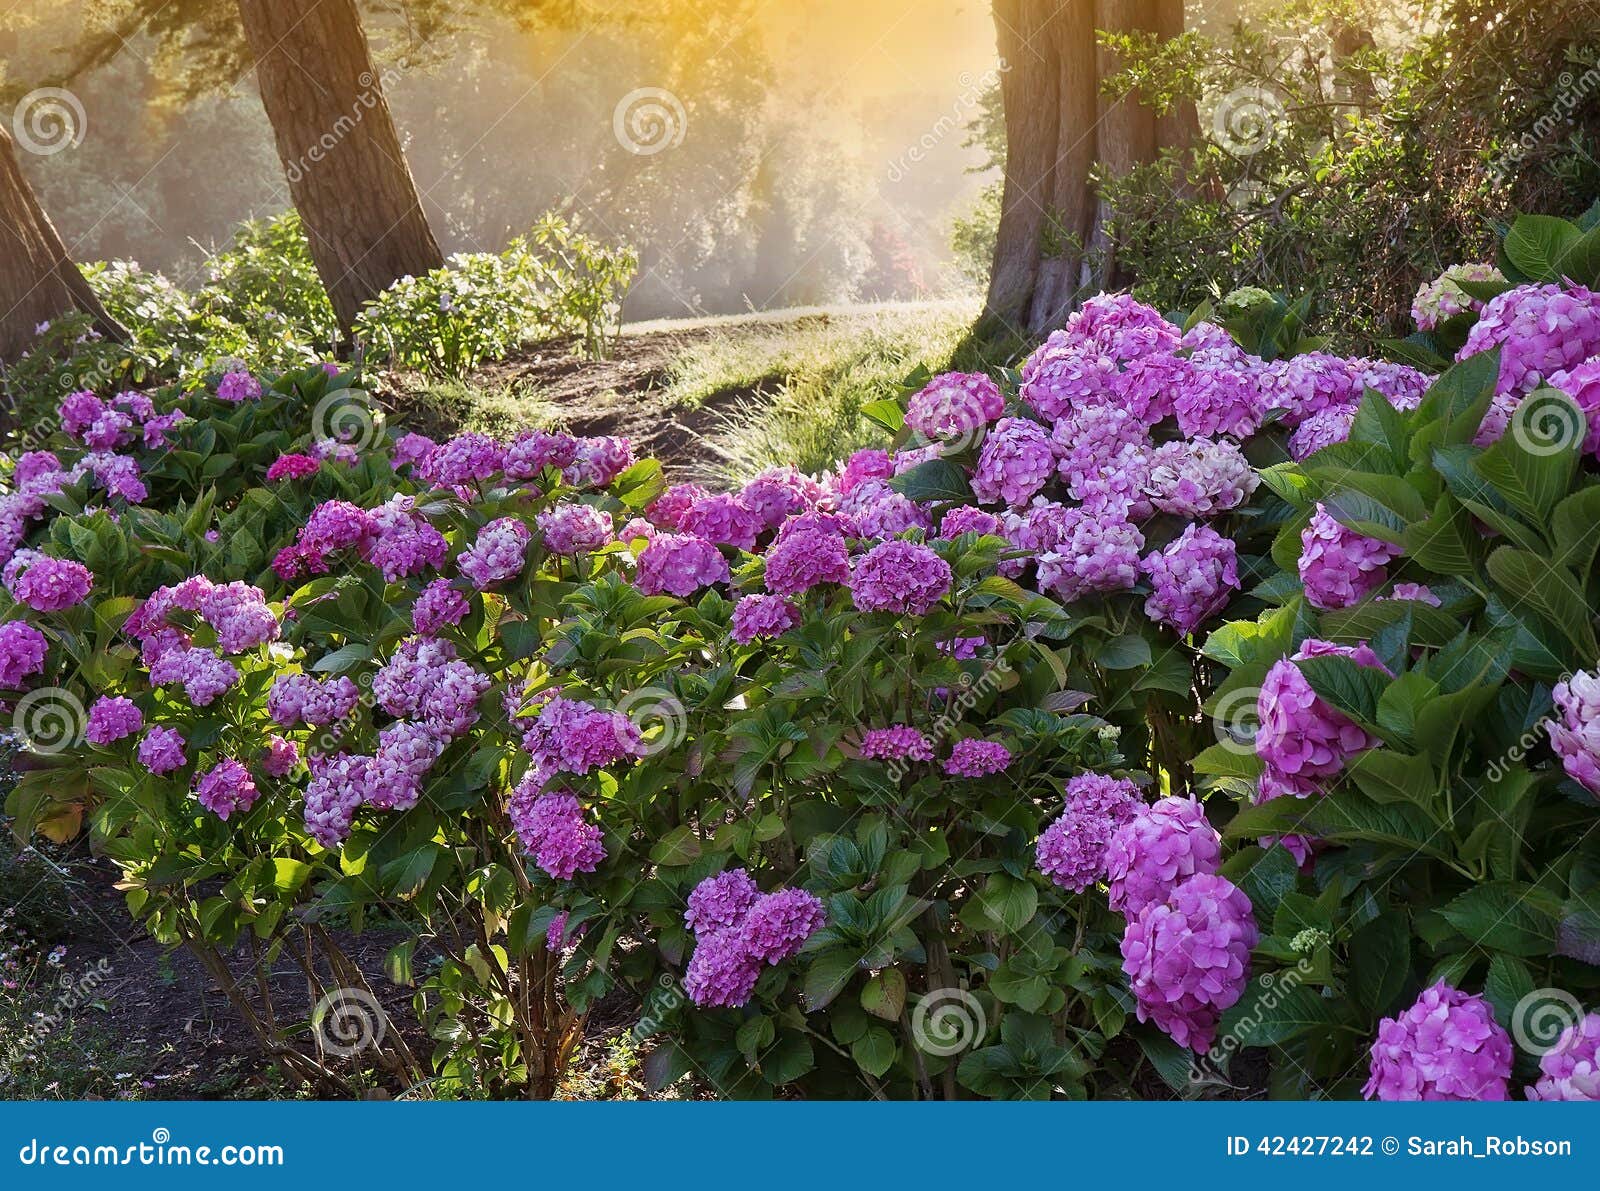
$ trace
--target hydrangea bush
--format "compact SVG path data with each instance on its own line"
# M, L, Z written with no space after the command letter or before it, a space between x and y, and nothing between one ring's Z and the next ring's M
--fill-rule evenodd
M1454 365L1436 380L1408 365L1332 356L1302 334L1304 311L1262 294L1237 296L1181 326L1119 294L1092 299L1011 375L929 377L867 410L888 441L816 476L775 468L726 493L675 483L621 440L531 430L508 442L468 433L442 443L380 424L352 374L330 364L275 377L228 372L195 394L74 393L61 405L61 442L18 458L0 505L0 672L24 712L64 705L69 729L52 741L27 724L34 764L9 801L20 827L70 835L82 822L122 870L130 908L157 937L197 953L265 1044L309 1078L342 1077L252 982L275 961L296 962L320 990L367 986L328 926L402 925L385 977L412 988L435 1049L416 1056L393 1031L377 1055L398 1081L461 1096L549 1095L602 998L633 1007L653 1086L687 1077L724 1096L1079 1097L1207 1088L1241 1046L1273 1050L1273 1090L1287 1094L1577 1097L1594 1082L1589 1026L1555 1059L1509 1045L1516 1003L1539 986L1593 992L1590 898L1600 877L1585 840L1600 764L1590 572L1600 540L1583 407L1584 363L1523 301L1584 335L1594 298L1530 284L1487 297Z

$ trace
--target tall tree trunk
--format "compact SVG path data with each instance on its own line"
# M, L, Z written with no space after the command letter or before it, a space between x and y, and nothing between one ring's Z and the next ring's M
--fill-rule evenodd
M315 263L342 325L349 329L362 306L398 279L442 266L443 258L426 219L371 57L354 0L237 0L256 65L259 89L289 181L291 195L305 226Z
M89 314L102 334L119 339L126 338L126 332L107 312L73 261L21 170L10 131L0 121L0 360L14 360L35 338L38 324L75 310Z
M1056 327L1086 294L1117 282L1115 247L1106 229L1106 212L1092 185L1096 164L1116 175L1155 157L1164 124L1133 95L1111 102L1101 94L1101 81L1115 66L1113 56L1095 46L1095 30L1152 30L1171 23L1174 0L994 0L998 53L1008 67L1002 86L1007 136L1007 159L1000 225L985 314L1016 332L1037 335ZM1180 0L1175 11L1181 32L1182 10Z

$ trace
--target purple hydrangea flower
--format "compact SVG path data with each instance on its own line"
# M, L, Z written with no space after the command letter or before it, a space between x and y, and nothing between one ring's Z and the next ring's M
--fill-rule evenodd
M93 703L89 711L85 737L90 744L104 746L137 733L144 728L143 712L131 699L119 696L102 696Z
M1591 793L1600 798L1600 676L1579 670L1554 688L1553 696L1558 718L1552 721L1550 729L1551 743L1567 774Z
M1386 581L1388 563L1404 552L1400 546L1362 535L1341 525L1319 501L1310 521L1301 534L1302 550L1298 568L1308 602L1319 609L1334 610L1353 606Z
M431 582L422 589L413 605L412 614L413 627L419 636L435 636L447 625L458 625L468 614L471 608L465 596L453 587L448 580L439 579Z
M459 570L480 590L514 577L520 573L524 566L531 533L525 523L514 517L502 517L485 525L471 547L461 553L456 559Z
M638 558L635 579L636 587L646 595L666 593L686 599L703 587L731 581L731 574L726 560L714 544L702 538L679 534L658 534L652 538Z
M1047 431L1031 419L1005 418L998 421L985 437L971 481L973 491L981 503L1002 502L1014 507L1022 506L1043 489L1056 468L1056 448Z
M565 555L576 555L600 549L612 541L614 525L611 515L594 506L572 503L564 503L537 515L536 521L544 540L545 549L551 553Z
M1181 535L1161 551L1151 553L1143 560L1142 569L1154 588L1145 605L1146 613L1152 620L1173 626L1181 635L1189 635L1201 623L1221 609L1229 593L1239 587L1235 543L1208 527L1190 523Z
M248 812L258 798L258 790L247 768L235 759L225 758L201 776L197 784L196 794L199 804L226 822L232 814Z
M894 725L888 727L868 730L863 733L858 752L859 756L864 759L931 761L934 755L932 742L920 731L908 725Z
M1037 843L1037 860L1040 870L1057 885L1079 893L1106 877L1107 852L1114 834L1138 813L1143 804L1139 789L1132 782L1090 772L1071 779L1065 790L1065 812L1045 829Z
M1004 401L995 382L981 373L947 373L936 377L909 400L905 417L906 424L928 439L972 441L978 430L997 419L1004 410Z
M1582 1019L1567 1026L1558 1039L1554 1047L1541 1056L1539 1062L1541 1077L1525 1091L1529 1100L1552 1101L1600 1101L1600 1022L1600 1013L1588 1013Z
M741 1007L749 1001L760 975L760 961L748 953L737 929L708 932L699 938L684 975L684 988L691 1001L702 1008L723 1007Z
M184 738L177 730L154 725L142 738L137 750L137 761L156 775L163 775L182 768L187 764Z
M1131 918L1149 904L1164 902L1177 883L1193 875L1214 873L1220 860L1220 836L1208 821L1198 800L1168 797L1152 805L1140 807L1135 816L1116 830L1108 847L1106 857L1110 905Z
M746 953L759 962L775 965L798 954L807 939L824 925L825 913L820 899L805 890L786 888L761 896L748 910L738 927L741 946Z
M747 644L758 639L776 637L794 627L800 620L799 609L785 597L772 595L752 595L741 598L734 610L730 634L739 644Z
M1161 900L1150 901L1129 920L1121 948L1124 972L1129 976L1139 1021L1152 1021L1179 1044L1200 1053L1210 1050L1221 1014L1239 1000L1248 979L1251 951L1260 937L1248 897L1227 879L1210 873L1198 873L1181 881Z
M1333 776L1341 771L1348 756L1375 746L1382 742L1320 699L1295 663L1312 657L1345 656L1364 666L1382 668L1378 658L1365 643L1355 647L1342 646L1312 638L1303 642L1298 652L1274 664L1263 681L1257 701L1258 728L1254 742L1255 751L1272 771L1290 778L1307 780Z
M1365 1098L1387 1101L1506 1101L1513 1057L1511 1039L1495 1020L1492 1008L1482 996L1465 994L1442 981L1423 991L1415 1003L1396 1018L1383 1018L1371 1054L1370 1077L1363 1090Z
M686 925L698 935L737 926L759 897L759 888L744 868L735 868L701 880L689 895L684 920Z
M877 545L858 561L850 578L850 586L855 606L863 612L880 611L926 615L950 589L952 578L950 566L930 548L914 542L895 540Z
M973 738L958 740L953 746L951 755L943 764L944 772L952 776L979 778L1002 772L1008 767L1014 757L1009 749L999 742Z
M767 551L765 558L765 582L768 590L776 595L796 596L820 584L848 582L850 576L848 547L842 535L819 528L802 528L781 534Z
M579 872L593 872L606 855L601 829L584 820L582 807L575 795L565 791L541 793L526 781L511 799L509 816L525 851L532 857L537 866L556 879L569 880Z
M59 611L82 602L93 586L93 577L88 568L76 562L53 558L35 550L18 550L0 572L0 580L15 599L37 611L46 612Z
M1497 389L1502 394L1528 393L1543 380L1575 366L1600 353L1600 300L1582 285L1520 285L1499 295L1486 304L1456 358L1461 360L1498 346L1502 348Z
M42 671L47 651L47 643L43 633L24 621L14 620L0 624L0 687L18 689L25 679Z

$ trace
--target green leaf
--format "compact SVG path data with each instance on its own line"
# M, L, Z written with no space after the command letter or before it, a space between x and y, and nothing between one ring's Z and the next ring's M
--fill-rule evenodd
M1348 948L1350 975L1350 992L1358 1004L1374 1019L1387 1015L1405 992L1411 979L1411 934L1406 915L1398 910L1388 910L1358 927L1352 934Z
M1290 970L1253 977L1239 1001L1223 1015L1218 1036L1235 1038L1242 1046L1261 1046L1281 1044L1313 1031L1324 1032L1343 1024L1337 1009L1337 1002L1322 997L1319 990L1301 983L1297 972Z
M951 502L971 503L974 499L966 473L958 464L943 458L934 458L923 462L890 480L891 487L917 503Z
M860 999L862 1007L870 1014L888 1021L897 1021L905 1005L907 986L905 976L898 968L886 968L870 979L863 988Z
M1296 663L1313 690L1328 703L1362 724L1372 725L1376 723L1378 702L1389 680L1377 668L1360 665L1350 658L1337 655L1327 655L1306 658Z
M1575 224L1557 217L1534 214L1518 215L1504 236L1502 250L1513 265L1531 280L1537 282L1555 282L1561 279L1559 263L1576 248L1582 236Z
M1506 591L1513 603L1524 603L1535 611L1571 642L1586 659L1594 658L1600 651L1596 641L1589 608L1571 572L1553 565L1536 553L1504 545L1489 555L1488 568L1490 577Z
M883 1076L893 1064L899 1046L890 1032L880 1027L873 1027L851 1044L851 1056L861 1068L875 1078Z
M862 417L885 430L892 436L898 435L904 427L904 408L898 399L889 398L868 403L862 406L860 412Z
M1491 959L1484 985L1484 995L1494 1009L1496 1019L1504 1028L1511 1029L1515 1007L1536 990L1536 982L1529 968L1520 960L1505 954L1496 954Z
M1536 526L1546 521L1556 502L1568 493L1587 430L1586 416L1567 395L1551 388L1541 388L1526 396L1513 412L1506 432L1475 461L1475 467L1516 511Z
M983 890L975 897L962 917L964 921L978 929L1014 934L1030 921L1038 910L1038 891L1031 881L996 872L990 876Z
M803 995L807 1012L817 1012L827 1007L843 991L858 968L857 957L841 948L820 953L811 963L804 978Z
M1537 887L1514 881L1495 881L1481 884L1459 895L1438 912L1470 943L1490 951L1503 951L1517 956L1534 957L1554 954L1561 908L1560 901Z
M1109 639L1094 651L1093 660L1105 670L1124 670L1151 666L1153 657L1149 641L1134 632Z
M1378 803L1404 803L1420 807L1433 816L1433 804L1439 792L1433 768L1427 757L1407 755L1390 749L1371 749L1362 753L1350 764L1349 774L1363 794Z
M663 835L651 849L649 855L651 861L659 865L671 867L691 864L702 855L702 843L689 825L681 825Z
M361 643L352 643L322 656L311 667L312 672L341 674L372 657L370 645Z

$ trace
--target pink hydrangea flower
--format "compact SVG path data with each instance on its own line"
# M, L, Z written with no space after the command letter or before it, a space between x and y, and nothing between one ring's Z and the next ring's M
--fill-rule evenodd
M763 530L774 530L788 518L814 506L822 497L822 487L816 480L792 467L767 468L745 485L739 494L739 503L755 515Z
M1190 524L1179 537L1162 550L1150 554L1142 561L1142 568L1154 589L1145 604L1146 615L1156 622L1170 625L1183 635L1191 634L1198 625L1220 610L1231 592L1239 587L1235 543L1207 526Z
M684 922L696 935L728 929L738 925L760 895L759 888L744 868L734 868L703 879L688 896Z
M563 469L571 464L577 452L577 440L570 435L541 431L521 433L508 447L502 461L503 472L509 480L524 482L538 478L547 468Z
M1131 918L1149 904L1164 902L1177 883L1196 874L1213 874L1220 860L1220 839L1197 800L1169 797L1148 806L1141 806L1133 817L1116 831L1107 849L1106 858L1110 905Z
M514 577L522 572L531 535L527 525L517 518L503 517L490 522L479 533L472 546L457 556L457 567L480 591Z
M226 822L234 812L243 813L250 811L258 796L258 790L247 768L239 762L230 758L225 758L199 778L196 790L197 799L201 805Z
M225 373L219 380L215 395L222 401L235 404L259 399L263 391L261 383L247 372L240 370L232 370Z
M0 579L13 597L36 611L47 612L59 611L83 602L93 585L92 572L80 563L52 558L36 550L18 550L0 572Z
M414 497L396 494L370 513L371 536L360 545L363 557L379 569L386 582L393 582L440 567L448 556L449 546L442 533L417 511Z
M1314 657L1344 655L1360 665L1382 668L1380 661L1366 644L1350 647L1308 638L1296 653L1275 663L1264 678L1257 701L1258 726L1254 742L1256 754L1272 769L1290 779L1317 779L1338 774L1350 756L1382 742L1320 699L1295 663Z
M523 730L522 744L532 758L539 773L549 775L559 772L582 775L624 759L641 755L642 737L639 729L627 716L615 711L604 711L586 702L557 695L547 700Z
M163 775L182 768L188 763L184 751L186 741L176 729L153 725L140 741L137 751L138 763L155 774Z
M571 792L540 792L526 780L511 799L509 816L525 851L534 859L535 864L549 875L560 880L571 880L577 873L592 873L606 856L601 829L584 820L582 806Z
M1080 508L1066 510L1065 524L1068 531L1053 549L1047 550L1038 557L1038 585L1069 603L1087 594L1131 589L1137 581L1144 539L1139 530L1127 520L1122 509L1094 510Z
M302 454L284 453L279 455L269 467L265 476L267 483L274 483L283 479L299 479L315 474L320 468L321 464L318 459Z
M892 463L886 451L868 448L856 451L847 460L838 480L838 489L841 495L849 493L859 484L869 479L888 479L894 475Z
M938 537L945 540L953 539L967 533L985 535L1004 536L1003 526L999 518L993 514L973 506L957 506L944 514L939 524Z
M1600 358L1593 358L1568 369L1555 372L1546 379L1549 386L1563 392L1573 400L1584 413L1588 425L1582 451L1592 457L1600 458Z
M1129 921L1121 947L1124 972L1128 975L1139 1021L1151 1020L1179 1044L1200 1053L1210 1050L1221 1014L1239 1000L1248 979L1251 951L1260 938L1248 896L1226 879L1210 873L1198 873L1182 880L1161 900L1148 902Z
M708 932L700 937L684 973L684 990L693 1003L703 1008L741 1007L749 1001L760 975L760 962L747 951L737 929Z
M47 651L47 643L43 633L24 621L14 620L0 624L0 687L18 689L25 679L42 671Z
M908 541L893 540L876 546L857 562L850 579L850 586L855 606L863 612L882 611L923 615L930 611L951 588L952 574L949 565L928 547Z
M936 377L909 400L905 417L906 424L928 439L971 441L979 430L999 417L1004 408L1004 400L996 383L982 373L947 373Z
M952 747L951 755L943 764L944 771L947 775L971 778L979 778L1002 772L1008 767L1013 758L1009 749L999 742L973 738L958 740Z
M1459 314L1481 311L1485 304L1482 300L1470 297L1460 286L1459 282L1505 282L1504 276L1495 266L1485 263L1467 263L1449 266L1436 278L1420 286L1413 300L1411 314L1419 330L1432 331L1441 323Z
M1242 506L1258 486L1261 479L1237 446L1229 442L1202 439L1191 442L1171 442L1158 448L1149 456L1147 490L1152 505L1159 511L1192 518L1209 516Z
M741 598L734 610L730 632L733 639L741 644L748 644L755 640L779 636L800 622L799 609L785 597L770 595L752 595Z
M310 766L312 775L304 794L303 820L308 834L326 849L340 847L348 837L356 814L367 798L374 785L373 758L368 756L339 753L329 756L313 756Z
M693 506L710 495L702 486L691 483L679 483L668 488L647 508L647 513L656 526L674 531L682 530L682 520Z
M689 535L659 534L652 538L638 558L635 579L636 586L646 595L666 593L686 599L703 587L731 581L731 574L727 562L715 545L705 539Z
M239 679L239 672L231 663L209 650L193 647L175 647L162 653L149 663L149 675L152 686L181 684L190 703L197 707L208 706Z
M928 516L917 503L880 480L868 480L855 487L840 503L839 513L854 524L856 535L865 538L884 539L896 536L908 529L929 527Z
M1020 418L1005 418L998 421L985 437L971 481L973 492L981 503L1001 502L1014 507L1022 506L1043 489L1056 468L1056 448L1047 431L1036 422Z
M1427 585L1410 582L1400 582L1395 584L1389 595L1376 597L1376 600L1412 600L1424 603L1436 608L1442 606L1443 601Z
M464 734L479 718L477 703L490 684L490 678L456 657L455 647L447 640L416 636L403 641L390 661L373 677L372 694L382 708L398 718L418 718L434 732L450 739Z
M1553 1047L1541 1056L1539 1062L1541 1077L1525 1091L1529 1100L1548 1101L1600 1101L1600 1044L1600 1013L1588 1013L1580 1020L1566 1027Z
M848 582L850 575L848 546L841 534L818 528L801 528L780 535L767 552L765 558L765 583L769 592L786 596L798 595L820 584Z
M1531 391L1543 380L1579 364L1600 352L1600 300L1582 285L1520 285L1488 301L1456 357L1459 361L1498 346L1502 348L1497 389L1502 394L1521 394Z
M426 637L436 635L447 625L458 625L471 610L465 595L454 588L448 580L438 579L426 585L419 594L413 605L412 614L413 626L418 635Z
M612 541L614 525L611 515L594 506L572 503L564 503L538 514L536 520L544 541L545 549L551 553L566 555L576 555L601 549Z
M1579 670L1555 686L1553 694L1557 718L1552 721L1550 729L1551 744L1567 775L1600 798L1600 676Z
M1513 1056L1510 1036L1496 1023L1492 1009L1484 997L1463 993L1442 981L1423 991L1415 1003L1396 1018L1383 1018L1371 1054L1370 1077L1362 1092L1366 1098L1387 1101L1507 1101Z
M1308 602L1319 609L1330 610L1351 607L1387 580L1386 565L1404 552L1401 547L1360 534L1343 526L1318 502L1311 520L1301 534L1302 550L1298 568Z
M1143 420L1128 410L1114 405L1093 405L1069 409L1056 419L1052 434L1059 456L1058 473L1076 499L1082 500L1086 492L1110 470L1117 466L1127 447L1136 448L1136 455L1150 449L1148 430Z
M89 711L85 737L90 744L104 746L140 732L144 725L143 713L131 699L119 696L102 696L93 703Z
M277 734L269 735L267 746L263 751L260 761L261 769L269 776L281 778L287 776L298 765L300 758L298 746L294 743Z
M821 900L805 890L786 888L759 897L746 913L738 927L741 946L746 954L758 961L774 966L798 954L807 939L825 924L825 914Z
M741 503L738 497L725 493L705 497L695 502L679 518L680 527L684 534L704 539L714 545L727 545L742 550L753 550L757 536L763 531L763 523L759 516Z
M934 756L933 744L922 732L908 725L894 725L889 727L868 730L863 733L858 752L861 758L866 759L931 761Z
M1330 406L1318 411L1306 419L1295 429L1288 442L1289 453L1295 461L1303 461L1325 447L1348 440L1358 408L1355 403Z
M305 673L279 675L268 693L267 708L272 719L283 726L292 727L302 723L315 727L320 727L343 719L353 711L360 699L360 690L349 677L342 676L323 680Z
M238 581L225 584L209 586L199 599L199 615L216 631L218 646L226 653L241 653L277 639L280 633L279 621L265 602L265 595L258 587Z
M1054 333L1025 361L1021 370L1020 396L1027 405L1044 418L1055 419L1070 409L1107 403L1113 390L1118 372L1118 361L1100 345L1063 329Z
M563 468L563 480L573 487L604 487L610 484L623 472L633 465L634 458L630 442L624 438L602 436L578 439L575 444L571 461Z
M1143 804L1140 792L1132 782L1090 772L1073 778L1065 788L1065 812L1042 832L1036 846L1038 868L1057 885L1079 893L1106 877L1106 861L1110 843L1117 830L1132 819Z

